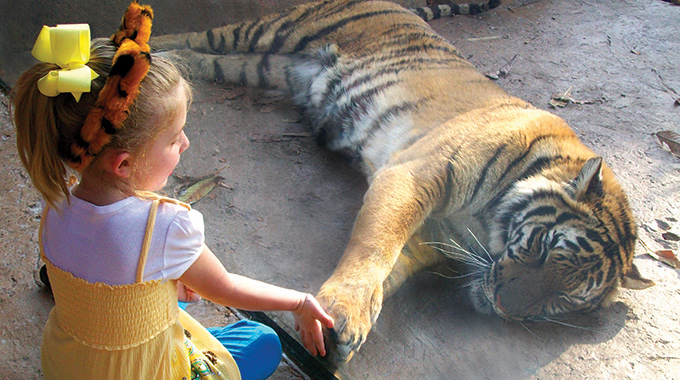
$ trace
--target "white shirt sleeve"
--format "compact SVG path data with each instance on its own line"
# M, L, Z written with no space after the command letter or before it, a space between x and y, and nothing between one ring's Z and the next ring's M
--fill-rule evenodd
M171 280L178 279L194 262L202 252L205 240L204 233L204 223L202 214L194 209L189 211L183 210L179 211L168 226L163 253L163 268L161 271L161 277L166 280Z

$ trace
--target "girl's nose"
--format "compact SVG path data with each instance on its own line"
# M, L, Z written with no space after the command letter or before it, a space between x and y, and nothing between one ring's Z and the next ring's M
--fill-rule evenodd
M183 141L180 149L180 153L185 152L183 151L187 150L190 145L190 142L183 130L182 132Z

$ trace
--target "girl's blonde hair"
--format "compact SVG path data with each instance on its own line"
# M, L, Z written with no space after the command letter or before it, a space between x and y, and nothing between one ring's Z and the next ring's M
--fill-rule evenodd
M17 133L17 145L19 156L34 185L49 205L53 207L64 198L68 199L68 193L66 161L70 156L70 147L78 136L88 114L105 82L111 67L116 48L109 39L94 39L91 44L91 55L87 65L100 76L91 83L91 91L83 94L78 103L70 93L62 93L55 97L48 97L40 93L37 86L38 80L52 70L60 68L54 64L38 63L22 74L13 88L10 98L10 114ZM180 95L177 87L182 86L188 102L192 99L190 85L184 80L179 68L168 57L152 53L151 65L148 74L141 82L139 94L130 108L128 117L119 131L105 149L119 149L130 152L133 156L143 157L148 149L164 129L156 126L164 126L177 115ZM97 170L97 158L84 171Z

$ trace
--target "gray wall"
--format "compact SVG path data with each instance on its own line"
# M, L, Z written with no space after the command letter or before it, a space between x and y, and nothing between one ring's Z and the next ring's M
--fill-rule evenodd
M10 88L22 72L36 62L30 52L37 36L43 25L53 26L57 24L72 23L89 23L93 37L103 37L111 35L117 29L124 11L131 1L124 0L94 1L90 0L0 0L0 78ZM193 0L189 1L177 0L140 0L144 4L150 4L154 10L154 20L153 35L203 30L253 18L304 3L310 0ZM406 6L417 4L425 4L427 0L402 0L396 2Z
M124 11L131 1L125 0L95 1L81 0L59 0L55 1L37 0L0 0L0 77L10 88L21 73L36 62L30 52L37 36L43 25L53 26L64 23L89 23L93 37L103 37L111 35L117 29ZM155 16L154 20L153 35L202 30L252 18L302 3L309 0L227 0L222 1L210 0L194 0L190 1L174 0L144 0L140 2L153 6Z

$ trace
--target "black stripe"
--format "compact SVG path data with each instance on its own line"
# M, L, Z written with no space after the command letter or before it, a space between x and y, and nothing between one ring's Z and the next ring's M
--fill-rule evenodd
M549 247L550 249L554 249L564 236L564 235L560 233L555 233L557 234L554 234L551 241L550 242Z
M538 264L542 265L546 262L548 257L549 251L545 246L541 245L541 253L538 259Z
M483 10L480 4L472 3L470 3L468 4L469 8L469 15L476 15L482 13Z
M580 236L579 236L576 238L577 242L581 248L590 253L594 252L594 250L592 246L590 245L586 239Z
M605 241L602 237L603 236L609 237L607 233L600 233L597 231L590 229L586 229L586 238L596 242L601 246L605 255L611 260L621 264L622 259L619 254L619 245L613 242L609 241Z
M219 83L220 83L224 82L225 78L224 71L223 71L221 66L217 57L216 56L213 62L215 77L214 79Z
M246 70L248 66L248 62L247 61L243 63L239 74L239 81L242 86L248 86L248 83Z
M414 9L415 13L422 19L426 21L429 21L426 13L423 9L422 7L418 7Z
M585 228L586 238L596 242L603 247L607 245L607 244L602 238L600 233L599 232L592 229L587 228L586 230Z
M500 156L505 150L508 144L504 144L499 147L491 158L487 162L485 166L482 170L480 175L474 188L470 201L471 203L475 199L479 191L486 180L488 173L491 168L496 162Z
M241 34L241 30L243 26L243 24L241 24L232 31L233 36L232 49L232 50L236 50Z
M600 262L600 268L595 268L596 279L595 281L598 285L602 284L603 274L603 273L600 269L602 264Z
M273 54L278 53L294 30L297 25L302 25L304 20L327 4L321 3L307 9L294 20L289 20L284 22L278 29L275 33L275 36L268 52ZM289 18L290 14L289 14L284 15Z
M260 19L258 18L249 23L249 25L246 29L243 36L244 42L248 41L251 37L250 34L253 29L257 26L260 25Z
M526 213L524 219L526 220L533 217L538 216L545 216L554 215L557 211L555 207L551 206L540 206Z
M387 36L386 35L384 41L374 41L373 45L368 45L368 47L374 46L378 47L383 51L390 49L401 49L406 50L410 49L415 50L420 48L419 52L423 48L438 51L443 51L458 57L457 50L455 47L445 41L438 40L426 33L418 32L419 33L412 32L403 34L401 37Z
M546 230L543 226L537 226L532 229L532 230L527 240L527 244L528 248L532 248L530 244L533 244L535 239L536 239L536 235Z
M560 197L560 194L547 190L541 190L531 195L515 201L506 209L502 213L498 218L501 229L510 232L508 227L511 221L523 210L531 203L538 200L552 198Z
M455 169L453 164L450 160L447 165L446 174L446 179L444 191L444 195L442 199L444 207L448 206L453 189L453 183L455 175Z
M273 40L271 44L268 52L273 54L278 53L285 43L290 34L289 32L285 32L287 31L295 26L295 23L291 21L285 21L279 28L275 33Z
M343 88L343 92L348 92L353 89L364 84L377 81L381 77L385 76L389 74L398 74L400 70L399 68L383 68L378 70L372 71L355 79L352 83L346 84Z
M423 57L405 57L377 56L373 55L370 59L356 62L352 65L346 68L346 72L364 71L368 73L366 75L356 79L357 81L363 78L370 80L374 78L379 74L408 72L411 71L424 71L423 64L429 70L437 70L435 69L449 70L457 68L461 68L465 69L469 68L469 63L463 62L456 58L448 59L434 59ZM389 61L393 59L400 59L396 61ZM455 67L452 63L459 63ZM347 87L349 89L352 84Z
M555 221L556 225L564 223L571 220L577 219L581 218L577 214L570 212L564 212L558 216Z
M437 19L441 18L441 10L439 5L433 5L429 7L433 14L433 19Z
M422 101L417 102L404 102L400 104L392 106L388 108L384 111L376 118L372 122L369 127L365 129L365 136L360 140L356 143L360 146L363 146L369 138L371 138L375 132L377 132L383 124L387 122L389 118L395 117L404 112L409 112L413 110L417 109Z
M219 44L217 47L217 52L222 54L227 53L226 46L227 45L225 33L221 32L218 34L220 35L220 39Z
M621 233L622 238L620 243L625 247L627 252L630 254L634 253L635 242L637 238L637 234L634 229L634 223L628 212L630 209L629 205L626 199L623 198L623 195L620 195L617 200L617 205L619 211L617 220L621 221L621 227L623 228L622 235ZM615 223L618 232L620 227Z
M253 35L249 46L249 51L252 51L250 52L256 51L256 48L257 44L262 36L268 28L268 24L262 23L261 23Z
M605 281L607 283L611 282L614 278L616 273L616 268L614 264L614 262L610 262L609 269L608 267L607 275Z
M374 96L401 82L394 80L382 83L370 89L364 91L356 96L352 96L348 102L343 106L337 117L340 120L350 120L348 127L349 133L354 133L354 122L360 119L359 115L365 115L372 103Z
M611 210L606 208L600 203L599 203L594 206L594 210L597 218L600 223L604 226L611 224L614 228L614 232L616 233L615 240L621 243L624 239L623 234L616 218L613 214ZM606 214L608 220L606 221L602 218L600 214Z
M213 51L218 51L215 46L215 39L214 32L211 28L210 30L207 30L205 34L206 35L206 39L208 43L208 45L212 52Z
M526 158L532 151L535 145L540 142L546 139L552 137L556 137L553 135L542 135L532 140L528 147L522 155L518 157L509 164L506 169L502 176L499 178L498 183L502 183L505 178L511 171L513 169L521 162L523 162Z
M620 265L623 264L622 259L620 255L620 246L615 243L611 242L603 246L603 251L605 255L606 256L613 261Z
M567 247L568 248L574 252L577 253L581 251L580 247L575 243L572 242L572 241L565 239L564 238L564 243Z
M304 50L308 44L322 38L334 32L350 23L372 17L398 13L409 13L405 10L383 10L381 11L377 11L369 12L342 19L339 21L323 28L313 35L301 38L293 50L294 53Z
M269 88L269 82L266 74L270 70L269 59L270 56L268 54L264 54L261 59L257 66L257 70L258 78L259 82L258 87L265 88Z
M537 174L555 163L555 161L562 159L561 155L554 157L541 157L535 160L526 168L522 174L500 191L497 194L491 201L487 203L484 210L490 210L500 205L500 202L515 184Z

